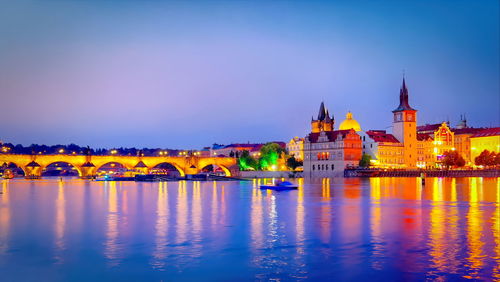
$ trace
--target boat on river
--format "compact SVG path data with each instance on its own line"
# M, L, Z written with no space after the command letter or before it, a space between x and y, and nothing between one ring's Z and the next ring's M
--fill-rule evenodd
M279 182L275 184L270 184L260 185L260 189L268 189L280 191L283 190L290 190L297 189L298 187L298 185L292 183L287 181L282 181L284 182Z

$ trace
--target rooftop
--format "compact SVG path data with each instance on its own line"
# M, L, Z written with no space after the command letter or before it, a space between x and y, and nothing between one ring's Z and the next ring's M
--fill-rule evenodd
M482 137L495 136L499 136L500 134L500 127L495 127L497 128L490 128L482 130L474 134L472 137Z

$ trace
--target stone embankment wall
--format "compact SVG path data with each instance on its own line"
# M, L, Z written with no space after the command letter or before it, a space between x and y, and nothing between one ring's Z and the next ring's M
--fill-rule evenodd
M423 172L426 177L500 177L500 169L488 169L486 170L415 170L397 171L355 170L345 170L345 176L348 177L411 177L420 177Z
M288 178L294 175L294 171L241 171L238 173L238 177L243 178ZM297 178L297 173L296 176Z

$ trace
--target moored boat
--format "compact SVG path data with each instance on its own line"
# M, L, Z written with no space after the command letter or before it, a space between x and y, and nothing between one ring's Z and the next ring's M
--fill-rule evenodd
M269 189L281 191L282 190L290 190L297 189L298 187L298 185L292 183L287 181L282 181L284 182L279 182L275 184L270 184L260 185L260 189Z

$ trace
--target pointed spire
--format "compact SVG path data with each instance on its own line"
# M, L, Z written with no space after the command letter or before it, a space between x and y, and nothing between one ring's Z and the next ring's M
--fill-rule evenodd
M329 112L330 111L326 110L326 116L325 121L330 122L331 122L331 118L330 117Z
M326 111L325 109L324 102L321 102L320 108L319 110L318 117L317 119L321 121L325 119L326 115Z
M409 104L409 98L408 91L405 80L405 78L403 75L403 80L402 85L400 89L400 103L398 107L393 112L405 111L406 110L414 110Z

